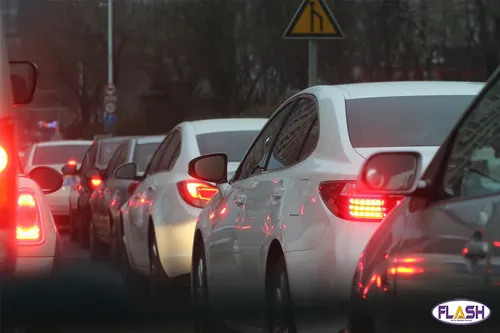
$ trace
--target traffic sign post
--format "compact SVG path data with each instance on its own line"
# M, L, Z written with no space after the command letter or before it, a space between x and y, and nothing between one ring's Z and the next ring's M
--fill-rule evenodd
M111 83L105 84L104 93L104 99L103 103L104 115L104 131L107 133L113 130L114 127L112 126L116 121L116 116L114 115L116 111L117 99L117 90L115 85Z
M304 0L293 18L283 36L286 39L308 39L309 53L308 68L309 86L313 86L317 84L317 39L343 39L345 36L335 18L324 0Z

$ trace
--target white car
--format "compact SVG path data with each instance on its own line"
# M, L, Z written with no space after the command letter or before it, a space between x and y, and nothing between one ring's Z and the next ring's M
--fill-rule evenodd
M182 277L188 277L191 270L191 262L192 244L196 220L202 209L217 191L214 184L198 180L188 175L188 162L197 156L215 152L224 152L229 156L228 171L235 171L247 148L259 132L267 119L214 119L208 120L185 122L178 125L168 134L153 156L145 172L144 178L132 196L121 208L124 232L124 241L130 268L149 277L151 290L167 290L174 280L183 281ZM125 164L115 170L115 177L121 177L130 164ZM124 276L126 283L130 282L129 275L133 272L126 270ZM132 173L131 178L136 175Z
M19 165L17 209L17 226L16 235L18 246L18 256L16 270L16 275L20 276L49 275L56 266L57 261L61 259L61 241L45 195L59 190L63 183L62 175L56 170L52 168L43 166L33 168L27 176Z
M73 164L79 166L85 154L91 145L93 141L81 140L63 140L59 141L51 141L35 143L27 155L24 167L27 172L37 166L48 166L60 171L65 164ZM54 218L59 228L68 228L70 212L69 207L70 194L71 188L77 181L76 177L72 176L65 176L63 186L56 192L47 195L47 199Z
M290 309L291 299L296 306L341 304L349 299L353 274L359 257L366 243L385 215L397 204L400 198L374 195L366 196L356 191L357 174L365 159L375 152L404 148L420 152L426 162L430 160L464 111L483 86L479 83L449 82L391 82L312 87L296 94L279 107L250 148L232 179L226 177L225 154L213 154L190 161L190 175L201 180L215 182L221 190L202 211L197 222L193 246L192 289L195 303L205 309L207 315L208 294L211 306L233 309L243 306L252 309L271 309L267 322L254 322L250 324L295 332L298 324L292 313L283 311ZM207 331L212 316L208 315L203 322Z

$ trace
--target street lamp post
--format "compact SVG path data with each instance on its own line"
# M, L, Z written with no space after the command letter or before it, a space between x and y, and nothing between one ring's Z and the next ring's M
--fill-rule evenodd
M113 0L108 0L108 57L108 87L113 86ZM103 109L104 121L104 131L106 132L108 126L106 125L107 119L107 114L105 109Z

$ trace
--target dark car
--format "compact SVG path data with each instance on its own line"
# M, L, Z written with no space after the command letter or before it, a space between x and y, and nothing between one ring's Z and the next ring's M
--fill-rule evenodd
M404 150L374 154L366 161L358 180L358 188L365 193L377 194L385 198L392 196L406 196L399 205L387 215L364 249L354 274L346 332L353 333L408 333L456 331L482 333L497 331L500 326L500 157L500 70L498 70L472 103L421 176L424 163L419 152Z
M90 232L92 233L90 245L90 254L93 259L99 259L105 257L109 254L117 263L121 253L121 245L122 233L120 213L120 207L134 191L143 175L146 168L152 156L155 152L165 136L148 136L144 137L130 138L122 142L110 160L102 178L103 184L94 191L90 198ZM132 177L120 177L123 172L132 172Z
M78 241L81 247L86 248L89 246L89 230L90 210L89 199L94 190L102 185L102 176L110 160L114 153L123 141L130 137L108 137L95 140L85 155L79 168L74 164L67 164L62 169L63 174L67 175L78 176L79 182L77 189L78 196L77 203L77 207L70 206L70 216L71 238L74 241Z

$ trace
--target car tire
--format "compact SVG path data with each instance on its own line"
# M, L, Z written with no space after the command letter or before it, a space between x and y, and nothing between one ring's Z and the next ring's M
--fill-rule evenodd
M88 249L89 247L89 229L90 231L89 222L89 218L85 215L81 213L79 214L78 223L78 242L80 247L84 249Z
M266 282L266 299L267 315L269 332L280 332L297 333L297 330L294 317L287 271L284 256L280 256L275 265Z
M123 253L123 241L116 227L115 223L111 223L111 228L110 232L111 240L110 244L109 255L112 265L116 267L119 267ZM111 215L109 218L111 219Z
M109 252L108 246L100 240L96 234L94 224L92 220L90 220L89 229L90 229L89 238L89 242L90 256L92 260L101 261L105 260L106 259Z
M208 333L214 331L214 326L213 317L210 313L210 307L209 302L207 280L205 254L203 244L199 242L195 244L193 254L192 275L191 292L193 305L195 312L195 333Z
M120 265L120 269L122 284L126 290L132 293L145 294L148 290L148 281L146 277L133 269L129 260L126 250L124 249L121 259Z
M149 290L151 295L156 296L161 296L169 293L173 289L171 285L172 283L168 276L166 274L164 270L159 257L158 248L157 244L156 237L153 227L150 228L149 245Z
M78 242L79 235L78 226L78 217L77 213L73 212L70 212L70 240L74 243Z

